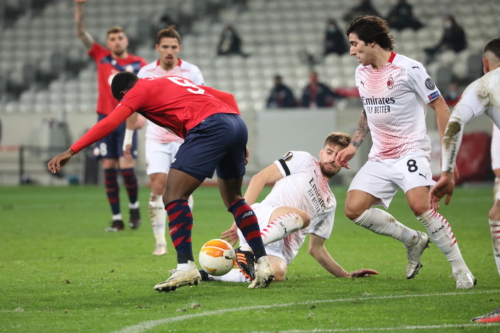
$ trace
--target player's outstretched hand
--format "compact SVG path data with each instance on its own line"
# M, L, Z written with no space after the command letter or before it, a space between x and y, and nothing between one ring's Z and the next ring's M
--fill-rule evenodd
M449 172L442 172L440 178L437 182L432 188L429 193L429 197L431 208L436 210L439 209L439 200L446 195L445 203L447 206L450 202L453 194L454 189L454 185L453 174Z
M131 146L132 148L131 144L127 144L125 147L125 149L123 151L123 156L127 159L132 160L133 158L132 154L131 153Z
M82 3L87 2L87 0L75 0L76 3Z
M75 153L70 149L69 149L63 153L56 156L49 161L48 166L49 171L54 174L60 171L60 170L69 160Z
M350 168L348 164L348 163L354 156L357 150L354 146L350 145L336 154L335 163L340 166L345 168L348 169Z
M228 242L233 246L235 246L235 245L239 239L237 231L237 228L236 223L233 223L233 224L230 229L226 230L227 231L222 232L222 239L227 241Z
M369 277L372 275L376 275L380 274L376 271L371 269L359 269L359 270L352 272L349 275L349 277L355 278L360 277Z

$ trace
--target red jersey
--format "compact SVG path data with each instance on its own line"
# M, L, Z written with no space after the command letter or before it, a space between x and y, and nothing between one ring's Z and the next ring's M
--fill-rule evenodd
M179 137L184 138L189 130L211 115L218 113L229 113L238 114L237 111L212 95L207 87L203 86L197 86L189 80L181 77L173 76L167 76L165 77L149 78L139 79L135 85L123 98L120 102L120 105L127 106L143 115L145 118L162 127L170 130Z
M219 113L240 114L239 110L233 95L205 86L197 86L187 79L173 76L150 78L139 79L131 90L127 92L113 112L94 126L70 148L76 153L109 134L132 114L136 112L142 114L145 118L162 127L170 130L179 137L184 138L188 131L210 116Z
M111 83L114 76L118 73L124 71L132 72L136 75L140 68L146 65L146 61L142 58L129 54L127 58L121 59L113 58L110 51L96 42L95 41L88 53L96 61L98 76L98 96L96 112L105 115L109 115L115 108L118 103L111 93Z

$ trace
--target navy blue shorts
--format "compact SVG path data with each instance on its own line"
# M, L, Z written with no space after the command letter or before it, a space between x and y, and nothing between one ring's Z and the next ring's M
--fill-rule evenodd
M126 127L126 122L123 122L112 132L107 136L102 139L95 144L94 152L94 156L98 159L104 158L111 159L118 159L123 156L123 143ZM137 131L134 131L131 150L133 158L137 158ZM102 114L98 114L98 121L100 121L106 117L106 116Z
M180 147L171 166L173 168L188 174L202 182L207 178L212 178L216 169L217 171L217 176L222 179L238 179L244 176L246 170L244 162L246 155L246 146L248 138L248 133L246 125L241 117L235 114L218 113L208 117L195 127L188 131L184 142Z

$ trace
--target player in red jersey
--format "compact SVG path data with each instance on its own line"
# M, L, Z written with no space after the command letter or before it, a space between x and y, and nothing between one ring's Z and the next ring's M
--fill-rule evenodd
M247 160L246 148L248 133L233 95L204 86L197 86L187 79L173 76L139 79L132 73L124 72L116 75L112 83L112 93L120 103L110 115L91 129L65 152L53 158L48 165L50 171L56 174L73 155L89 145L105 136L136 111L147 119L160 126L169 129L184 140L171 167L165 193L163 197L169 221L170 236L177 253L178 265L169 279L156 285L155 289L159 291L172 291L181 286L197 284L201 281L201 276L195 265L192 251L191 232L193 225L193 217L187 200L194 190L207 178L211 178L216 170L220 192L225 205L233 215L236 223L254 253L257 263L256 278L248 288L267 287L275 276L265 252L256 215L242 197L241 188Z
M137 74L140 68L146 65L145 59L127 53L128 40L122 28L115 26L108 30L106 48L95 42L92 36L86 31L83 16L83 5L87 0L76 0L75 15L76 30L78 36L86 47L90 56L96 61L98 74L98 94L97 107L98 121L102 120L112 112L118 103L112 95L110 87L113 78L118 72L127 71ZM116 231L125 230L119 202L119 188L117 180L118 167L122 174L129 198L130 220L130 227L134 229L138 228L141 222L139 210L138 189L134 168L137 155L137 136L134 131L132 152L134 159L125 159L123 155L122 144L125 133L125 122L115 130L96 144L95 155L102 160L104 172L106 191L112 212L112 224L106 231ZM137 128L141 126L138 122Z

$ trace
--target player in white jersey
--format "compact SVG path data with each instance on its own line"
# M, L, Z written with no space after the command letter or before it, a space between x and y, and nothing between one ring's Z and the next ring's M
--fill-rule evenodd
M430 167L430 156L431 144L425 126L426 104L435 110L440 137L443 137L445 125L449 118L449 110L439 91L421 63L393 52L393 40L385 20L374 16L361 16L348 24L347 33L351 45L350 52L360 63L356 71L355 79L364 107L351 143L347 148L337 154L336 163L345 168L370 130L373 142L368 161L359 171L354 178L348 192L345 205L345 213L354 223L379 234L389 236L402 242L407 249L408 263L405 276L410 279L415 277L422 265L420 261L423 251L428 247L429 237L446 256L451 265L458 289L474 288L475 280L463 259L454 235L448 222L430 206L428 197L430 186L434 184ZM429 235L406 227L386 211L371 207L378 205L388 208L393 197L400 188L404 191L410 207L416 217L425 227Z
M450 202L454 188L454 172L453 167L462 139L465 125L480 115L484 113L492 120L497 127L500 126L500 37L489 42L485 47L483 61L485 75L469 85L464 92L458 104L456 105L447 125L442 146L442 168L441 177L430 193L431 204L436 210L439 206L439 201L443 196L447 196L445 203L446 205ZM489 213L489 224L492 237L494 254L498 272L500 275L500 193L497 192L495 202ZM493 160L494 164L499 155L495 155Z
M245 199L252 207L258 219L262 237L269 260L275 272L275 281L284 281L286 277L287 267L297 254L307 235L310 234L309 247L309 253L329 272L338 277L362 277L379 273L369 269L363 269L349 273L336 263L330 255L324 245L325 240L329 238L333 228L336 205L335 195L331 192L328 181L341 170L334 162L336 154L350 143L350 138L349 134L333 132L326 139L324 145L319 154L319 161L307 152L297 151L288 152L284 157L276 161L253 177L245 194ZM238 256L238 264L242 270L236 269L221 277L212 277L213 279L234 282L242 282L253 279L253 261L252 256L245 256L250 250L245 240L234 224L231 228L223 233L222 237L234 245L239 238L240 246ZM272 190L262 202L255 203L257 198L266 184L276 182ZM209 280L208 274L201 272L205 280ZM241 260L248 261L241 266Z
M146 131L146 160L147 172L151 181L151 191L149 205L149 212L156 243L153 255L163 255L167 253L165 234L166 224L166 212L162 197L166 187L167 177L170 167L183 140L171 132L149 121ZM156 49L160 55L159 59L143 67L138 74L138 78L170 76L179 76L190 80L197 85L204 85L204 79L198 67L177 57L182 48L180 34L172 27L158 31ZM136 113L128 119L128 124L132 124L137 115ZM131 143L127 137L124 141L124 151L127 151L126 146ZM188 200L191 210L193 206L193 199L191 195Z

